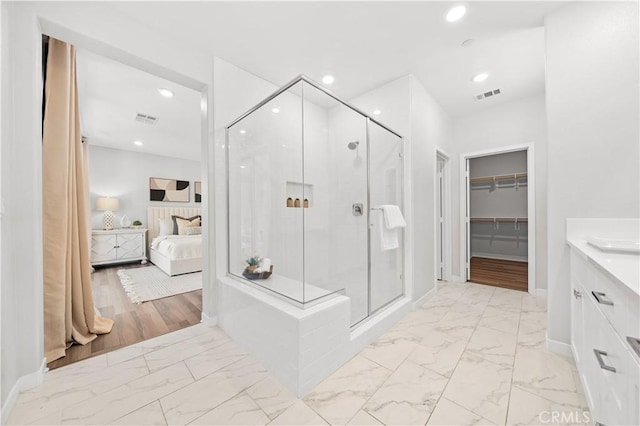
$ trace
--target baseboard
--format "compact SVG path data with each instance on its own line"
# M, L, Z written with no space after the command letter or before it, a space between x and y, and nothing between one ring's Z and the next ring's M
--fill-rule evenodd
M536 289L535 292L536 297L547 298L547 289Z
M417 301L413 302L412 306L412 310L416 310L422 306L437 293L437 286L435 286L432 289L418 299Z
M572 349L570 344L549 339L548 334L546 338L547 349L552 352L571 357L573 358L573 354Z
M25 391L36 387L43 383L44 373L49 370L46 365L46 358L43 358L40 368L37 371L21 377L18 379L11 389L0 412L1 424L7 424L11 412L21 391Z
M215 326L218 324L217 317L218 316L213 316L211 317L206 314L203 312L202 311L201 318L201 322L209 326Z

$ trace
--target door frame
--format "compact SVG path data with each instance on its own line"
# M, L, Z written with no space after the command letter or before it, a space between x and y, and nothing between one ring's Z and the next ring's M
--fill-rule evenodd
M528 226L528 293L534 295L536 290L536 265L537 265L535 253L536 243L536 238L535 171L535 160L534 143L527 143L483 150L460 154L460 167L459 171L460 185L460 202L459 206L460 218L460 248L459 252L460 260L460 276L463 282L467 282L468 260L467 253L470 252L470 243L467 237L467 228L468 224L466 213L468 207L467 202L467 194L469 186L468 179L468 171L466 170L467 160L474 158L519 151L527 151L527 194Z
M434 213L435 211L434 235L437 235L437 227L439 226L438 201L437 197L438 193L438 159L444 160L443 175L442 201L444 226L442 232L443 254L443 271L442 281L452 281L452 221L453 215L451 214L452 208L451 162L451 156L442 149L437 147L436 150L436 162L434 184ZM438 239L436 238L434 243L435 263L437 269L439 266L438 251ZM436 282L437 280L437 271L436 273Z

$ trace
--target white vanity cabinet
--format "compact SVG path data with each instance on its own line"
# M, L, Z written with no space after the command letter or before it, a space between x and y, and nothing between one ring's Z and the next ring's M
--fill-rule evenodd
M640 425L640 355L635 352L627 337L640 338L640 296L630 288L619 281L587 255L572 244L571 259L571 346L594 423L605 425Z

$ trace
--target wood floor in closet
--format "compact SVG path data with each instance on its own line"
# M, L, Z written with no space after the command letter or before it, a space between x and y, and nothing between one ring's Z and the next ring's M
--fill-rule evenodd
M471 257L470 268L470 281L472 282L516 290L524 291L528 291L528 262L506 260L486 258L475 256Z
M110 333L98 336L95 340L85 345L74 345L67 350L66 356L48 364L49 369L53 369L108 352L199 323L201 319L202 299L202 290L195 291L137 304L133 304L124 292L116 272L120 269L140 267L140 264L133 264L99 268L92 274L94 301L95 305L103 316L113 319L115 323Z

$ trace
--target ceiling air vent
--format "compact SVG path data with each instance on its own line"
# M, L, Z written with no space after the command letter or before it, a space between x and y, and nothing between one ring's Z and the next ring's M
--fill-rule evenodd
M476 94L475 93L474 98L477 102L478 101L493 97L501 94L501 89L497 88L497 89L490 90L482 93Z
M151 116L146 114L138 113L137 112L135 119L137 121L144 123L153 125L156 124L159 119L158 117Z

